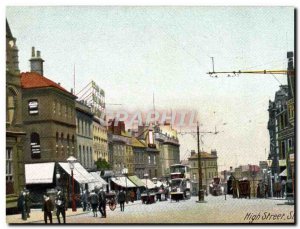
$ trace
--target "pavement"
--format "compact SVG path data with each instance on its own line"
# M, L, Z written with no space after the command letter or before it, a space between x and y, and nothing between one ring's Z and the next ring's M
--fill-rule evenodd
M8 215L6 217L6 223L9 224L30 224L43 223L44 225L44 212L40 209L31 209L30 218L27 218L27 220L23 220L21 216L21 212L20 214ZM85 211L84 212L82 208L77 208L75 212L74 213L70 207L66 212L66 220L68 223L68 218L73 217L75 217L81 215L88 215L93 214L92 211ZM127 206L132 206L140 204L142 204L141 201L136 201L132 203L130 202L125 206L129 207ZM57 219L56 214L54 211L52 215L53 223L58 223ZM115 210L119 209L121 208L118 204ZM107 208L107 212L111 211L108 206ZM101 215L98 210L98 216L100 216ZM60 216L61 220L62 223L62 216ZM49 224L49 220L48 218L48 222Z
M98 211L98 217L93 217L93 212L83 212L82 208L78 208L76 213L69 209L66 213L67 218L66 221L69 224L154 224L170 224L179 223L184 224L203 223L207 224L211 223L216 224L231 223L295 223L294 212L296 206L288 204L286 200L281 198L277 199L274 198L262 199L253 198L249 199L234 199L230 196L220 196L210 196L205 196L205 203L197 203L198 197L192 197L191 199L177 202L165 201L158 202L149 205L143 204L139 200L132 203L125 204L125 212L120 211L119 204L113 212L107 206L107 218L101 218ZM43 224L43 211L32 209L31 217L27 221L23 221L20 215L10 215L6 217L7 224ZM54 215L52 223L57 223L57 219Z

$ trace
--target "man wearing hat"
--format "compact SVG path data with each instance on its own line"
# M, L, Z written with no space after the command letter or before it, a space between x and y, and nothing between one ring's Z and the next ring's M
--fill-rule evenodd
M102 218L106 218L106 195L104 189L103 191L103 187L101 187L99 193L99 210L102 216L100 217Z
M64 195L61 191L61 189L58 189L58 190L55 202L57 211L56 212L57 217L59 225L61 223L60 220L60 214L61 214L63 218L63 222L65 225L66 221L65 208L66 200Z

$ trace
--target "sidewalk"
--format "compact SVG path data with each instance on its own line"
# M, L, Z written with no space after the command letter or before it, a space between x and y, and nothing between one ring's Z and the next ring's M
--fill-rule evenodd
M12 215L6 215L6 223L9 224L23 224L40 223L44 224L44 212L40 209L31 209L30 217L26 220L22 220L21 216L21 212L20 214ZM66 212L66 220L67 224L68 222L67 218L70 217L78 215L87 214L88 214L93 211L85 211L85 213L81 207L76 209L78 210L74 213L70 207ZM57 218L55 212L53 212L52 216L53 224L57 224L58 223ZM142 204L140 200L133 203L130 202L124 206L128 207L133 205ZM111 211L107 205L106 211ZM116 210L121 207L118 203ZM60 216L61 220L62 223L62 216ZM48 218L48 222L49 224L49 220Z

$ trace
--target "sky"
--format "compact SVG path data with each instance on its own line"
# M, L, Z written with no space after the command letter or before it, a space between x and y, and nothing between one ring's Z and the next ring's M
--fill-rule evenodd
M286 75L276 75L242 74L238 77L229 77L219 74L217 79L211 77L206 73L212 70L212 57L214 57L214 71L261 70L287 69L286 52L294 50L294 9L290 7L229 7L171 6L167 7L157 6L148 7L118 6L68 6L64 7L8 6L5 11L13 36L17 38L17 45L19 49L19 66L22 73L30 70L29 60L32 46L41 51L41 55L44 60L44 75L69 90L73 87L74 64L75 66L76 84L75 91L79 91L93 79L105 91L108 110L111 104L122 104L116 109L146 111L153 108L153 92L155 96L155 106L157 110L197 110L201 132L218 130L219 134L202 134L201 149L208 152L212 149L216 149L218 153L219 170L244 164L257 164L262 160L266 160L269 149L269 136L267 128L269 100L274 100L275 93L281 84L286 84ZM197 149L196 134L179 134L181 159L186 159L192 149ZM197 130L188 128L192 132Z

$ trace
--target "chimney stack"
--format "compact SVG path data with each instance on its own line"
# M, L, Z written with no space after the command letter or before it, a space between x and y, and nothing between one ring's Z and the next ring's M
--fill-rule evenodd
M195 155L195 150L191 150L191 157Z
M39 51L38 50L36 54L35 51L35 47L32 47L32 56L30 60L29 59L31 66L31 72L35 72L43 76L43 64L44 60L41 57L41 52Z

